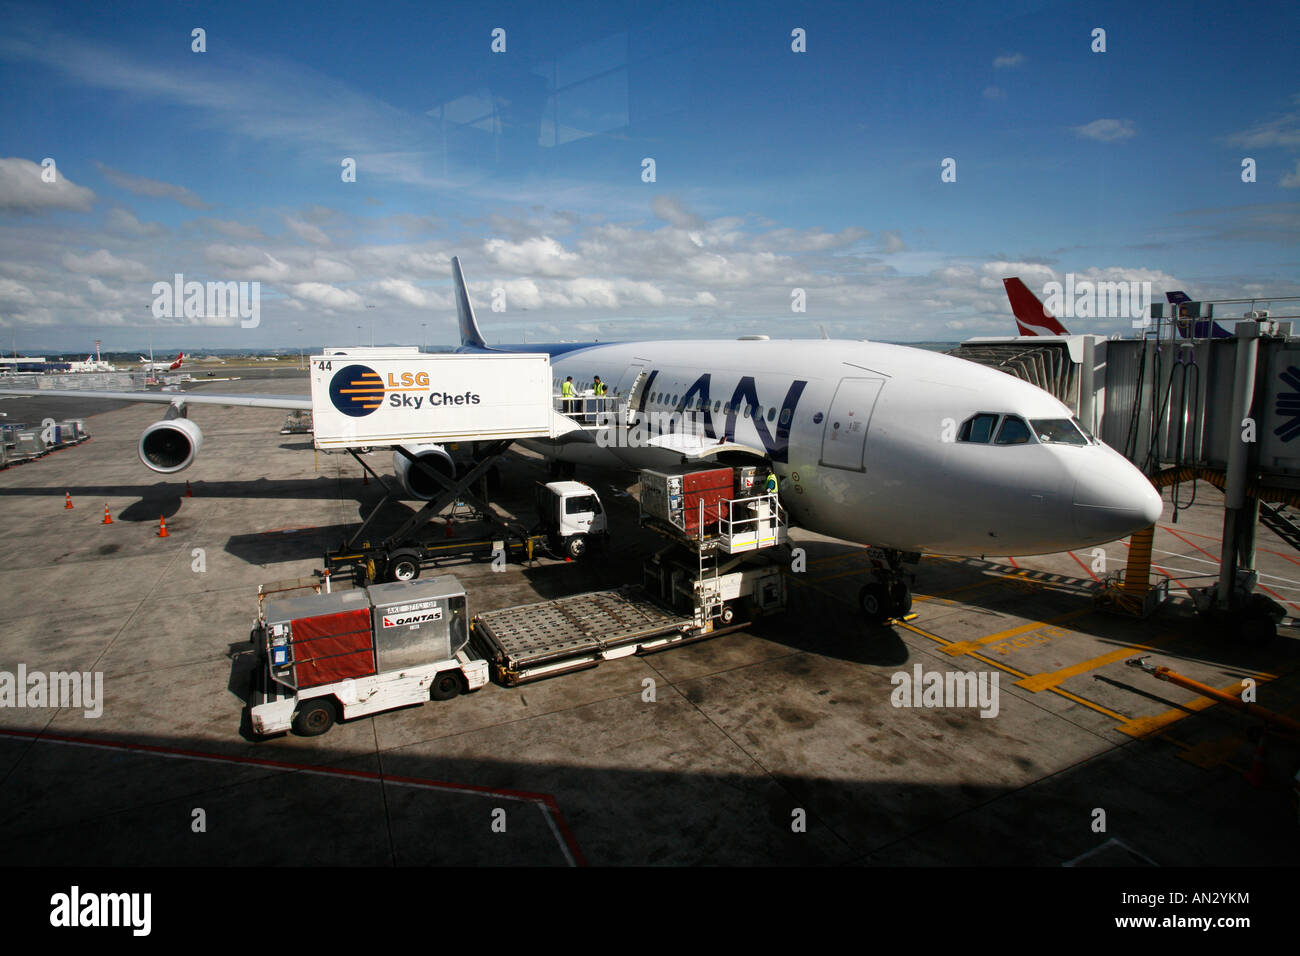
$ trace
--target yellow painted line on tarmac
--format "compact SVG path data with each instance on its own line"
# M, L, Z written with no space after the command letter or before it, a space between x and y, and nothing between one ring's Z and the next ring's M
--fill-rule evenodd
M1129 720L1125 716L1079 696L1052 686L1050 691L1107 717L1123 722ZM1026 673L976 653L968 652L968 656L1021 679L1028 677ZM897 625L936 642L943 646L946 652L956 644L925 630L906 623L901 623Z
M1126 716L1103 706L1053 686L1050 691L1089 709L1122 723L1129 720ZM1027 673L975 653L968 653L971 657L1001 671L1020 679L1028 677ZM900 627L938 643L946 649L954 644L913 624L898 621L894 626ZM821 587L810 581L799 581L797 577L791 576L790 580L826 595L833 600L843 600L826 589Z
M949 644L945 649L945 653L955 656L966 654L996 641L1011 637L1069 620L1095 612L1093 607L1076 610L1041 621L1034 621L970 641L962 641Z
M1153 651L1167 644L1178 635L1169 633L1155 638L1148 644L1134 644L1120 649L1055 671L1040 673L1016 682L1018 686L1030 691L1035 692L1051 688L1072 677L1127 658L1140 651Z
M1190 715L1189 711L1195 713L1202 711L1218 703L1214 699L1198 695L1191 701L1178 708L1172 708L1160 714L1145 717L1126 719L1118 729L1127 735L1134 737L1146 736L1157 732ZM1242 688L1239 680L1218 690L1230 694L1239 693Z

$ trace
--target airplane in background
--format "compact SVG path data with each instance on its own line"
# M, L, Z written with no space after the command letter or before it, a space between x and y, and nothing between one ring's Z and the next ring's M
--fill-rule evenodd
M154 362L142 356L138 356L143 371L173 371L181 368L184 362L184 353L180 352L175 360L169 364L162 362Z
M519 442L556 462L626 469L654 468L683 462L746 461L768 466L780 477L780 499L793 523L817 533L875 548L881 557L859 595L862 610L876 621L908 611L912 598L902 565L922 552L965 556L1055 554L1114 541L1155 523L1162 510L1161 497L1135 466L1082 429L1067 406L1034 385L963 359L907 346L825 339L775 341L759 335L740 339L489 346L479 330L457 257L451 261L462 353L523 352L549 354L556 393L569 375L582 390L599 374L632 430L643 428L644 439L603 441L592 429L576 428L557 438ZM172 403L168 417L146 428L137 447L143 464L168 475L191 465L203 439L187 408L206 404L311 410L310 397L100 392L113 399ZM438 489L417 469L395 465L400 486L412 498L429 501ZM449 452L440 445L407 445L409 453L446 474L455 471ZM41 390L41 395L87 397L89 392Z
M1054 336L1070 334L1018 277L1003 278L1020 336ZM1167 301L1171 304L1175 325L1181 338L1231 338L1233 333L1211 319L1200 319L1190 315L1190 310L1185 307L1194 301L1182 291L1166 292Z
M1167 301L1172 307L1171 312L1180 336L1184 338L1232 338L1233 334L1212 319L1203 319L1192 316L1187 306L1194 301L1182 291L1166 292Z
M1027 288L1019 277L1003 278L1005 289L1015 317L1020 336L1045 336L1068 335L1069 333L1032 292Z

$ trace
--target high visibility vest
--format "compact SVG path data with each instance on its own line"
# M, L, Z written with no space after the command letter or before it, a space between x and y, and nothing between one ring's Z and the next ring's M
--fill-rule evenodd
M776 494L778 490L778 484L777 479L774 473L769 473L766 480L765 487L765 494Z
M594 392L595 396L604 396L607 391L606 383L602 382L597 383L594 387Z
M574 389L572 383L567 380L561 385L561 391L562 397L569 398L574 397Z

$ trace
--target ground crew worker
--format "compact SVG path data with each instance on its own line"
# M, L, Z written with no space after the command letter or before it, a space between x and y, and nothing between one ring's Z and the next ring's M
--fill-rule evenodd
M774 472L769 472L766 479L764 493L768 495L774 495L778 493L778 481Z
M574 403L575 393L572 376L568 376L561 386L561 394L564 401L564 408L565 414L570 415L574 412L575 401Z
M607 394L607 387L597 374L593 379L593 394L596 400L594 401L592 411L596 414L588 416L588 420L594 422L599 414L605 410L605 398Z

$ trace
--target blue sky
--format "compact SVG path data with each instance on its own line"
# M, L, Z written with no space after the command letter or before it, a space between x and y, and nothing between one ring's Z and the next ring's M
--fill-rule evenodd
M110 348L259 348L369 342L444 343L454 339L447 260L459 253L489 341L820 334L899 341L946 340L1013 331L1000 277L1019 273L1033 289L1065 277L1139 280L1204 297L1300 294L1300 71L1293 54L1300 31L1295 3L748 4L404 4L194 3L0 4L7 29L0 42L0 345L28 351ZM225 317L154 318L152 284L178 273L193 281L259 281L262 308L255 329ZM1095 320L1087 331L1121 331L1125 320ZM42 183L40 162L54 158L59 181ZM1256 160L1257 182L1241 182L1242 158ZM790 311L792 289L806 290L807 312ZM357 182L341 181L343 158L357 160ZM206 53L191 51L193 27L206 30ZM1093 28L1106 29L1106 52L1091 52ZM806 53L791 51L793 28L806 30ZM956 160L956 182L940 181L943 159ZM505 30L505 53L491 51L493 29ZM654 158L656 182L642 182L644 158ZM489 311L496 289L505 311Z

